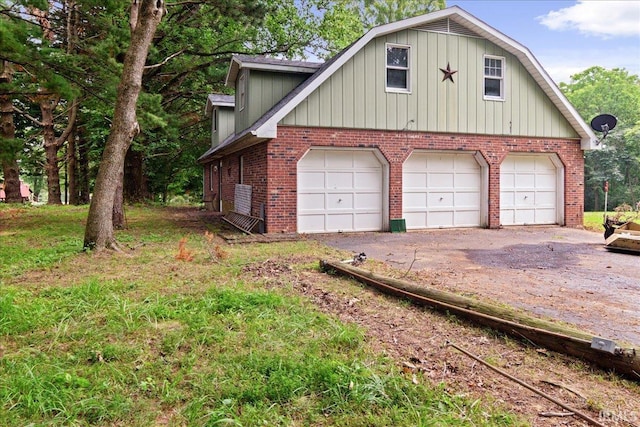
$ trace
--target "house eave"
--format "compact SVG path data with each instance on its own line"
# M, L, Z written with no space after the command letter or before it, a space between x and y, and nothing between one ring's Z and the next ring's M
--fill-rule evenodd
M266 138L259 137L252 132L248 132L240 135L234 135L216 147L211 149L197 160L198 163L203 164L216 160L237 152L258 144L266 140Z
M251 132L253 133L252 134L258 138L271 139L278 137L277 136L277 125L275 126L262 126L256 130Z
M211 114L214 107L235 108L235 100L233 95L227 95L211 94L207 96L207 101L205 107L205 113L206 117L211 117Z
M602 147L599 140L595 139L588 138L584 138L582 139L581 140L581 149L584 151L601 149Z

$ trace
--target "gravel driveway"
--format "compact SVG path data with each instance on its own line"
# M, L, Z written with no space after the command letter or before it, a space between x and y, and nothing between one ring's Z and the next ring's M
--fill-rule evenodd
M546 317L562 320L599 336L640 346L640 255L610 252L603 247L603 234L582 230L552 226L546 227L510 227L498 230L480 229L444 229L402 233L366 233L319 235L313 237L330 246L356 253L365 252L368 258L384 262L397 269L418 273L434 286L466 295L502 302Z

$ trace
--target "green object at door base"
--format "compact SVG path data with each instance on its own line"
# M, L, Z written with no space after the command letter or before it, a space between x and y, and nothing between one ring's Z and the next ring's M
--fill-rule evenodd
M391 232L406 232L406 223L405 219L391 219L390 224Z

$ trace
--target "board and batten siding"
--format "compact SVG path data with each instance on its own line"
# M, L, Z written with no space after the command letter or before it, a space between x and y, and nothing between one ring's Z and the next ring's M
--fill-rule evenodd
M213 145L216 146L234 132L234 121L235 123L234 114L235 114L233 108L229 108L217 107L217 111L218 121L217 130L212 133L213 137Z
M245 108L237 113L237 120L235 126L236 133L239 133L250 126L292 90L309 76L305 74L282 73L257 70L245 70L246 76L246 81ZM236 90L236 106L239 102Z
M540 88L516 57L485 39L463 35L410 29L376 38L358 52L283 119L280 123L286 125L370 129L423 131L570 138L577 138L575 131ZM385 49L387 43L410 46L410 93L394 93L385 91ZM505 57L505 101L483 100L483 78L484 54ZM453 75L454 83L448 80L444 81L440 68L446 68L448 63L457 72Z

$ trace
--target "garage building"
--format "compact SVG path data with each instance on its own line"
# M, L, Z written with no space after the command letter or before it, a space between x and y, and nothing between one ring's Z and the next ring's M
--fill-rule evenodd
M377 27L326 63L319 63L240 55L233 55L225 84L235 89L235 96L209 95L206 111L212 122L212 146L199 160L204 170L204 201L208 209L260 218L262 230L268 233L317 233L387 231L399 220L410 230L455 227L490 227L548 224L582 226L583 209L583 151L598 148L594 135L528 49L456 6L451 8Z

